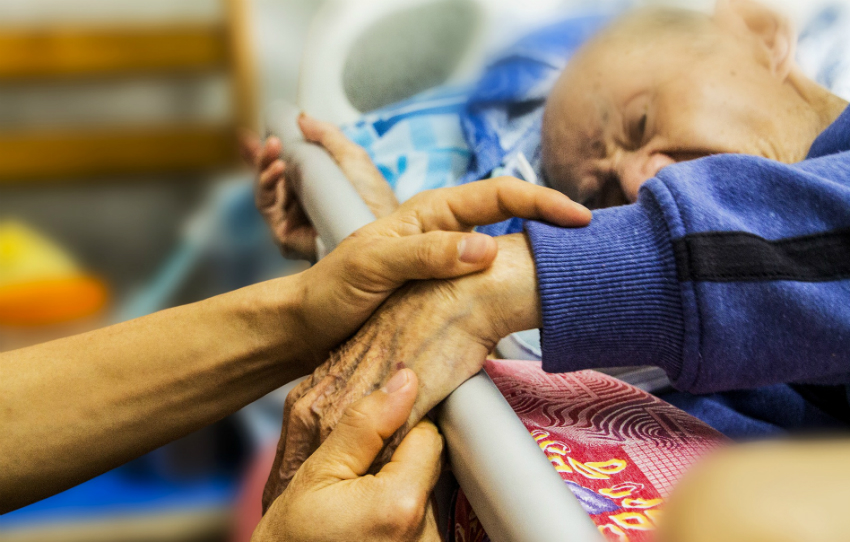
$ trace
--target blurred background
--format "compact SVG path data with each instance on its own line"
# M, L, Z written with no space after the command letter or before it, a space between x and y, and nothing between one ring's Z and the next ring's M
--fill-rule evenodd
M339 123L355 122L358 116L442 84L473 81L489 56L528 31L556 17L600 8L618 9L635 2L563 0L0 0L0 352L92 329L297 271L307 264L282 259L253 207L250 172L239 163L235 137L237 126L260 130L262 110L273 100L288 99L321 118ZM257 516L259 504L239 502L249 468L257 453L276 438L280 421L280 392L213 426L72 490L0 518L0 539L7 541L248 540L242 516ZM828 2L772 0L805 27ZM710 8L711 0L683 2L691 7Z

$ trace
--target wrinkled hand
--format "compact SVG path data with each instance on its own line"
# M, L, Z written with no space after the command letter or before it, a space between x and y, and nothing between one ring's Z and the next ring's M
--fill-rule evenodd
M314 357L309 366L311 370L326 360L329 351L351 336L394 291L410 280L442 279L458 277L486 269L493 262L498 250L496 240L488 235L469 232L473 226L501 221L513 216L544 220L564 226L584 226L590 221L590 212L556 191L510 178L500 178L456 187L424 192L413 197L391 215L362 228L341 243L333 252L306 271L293 278L299 282L302 336L309 345L303 349Z
M401 368L406 367L415 370L420 382L420 392L409 418L390 440L375 462L375 469L384 464L409 429L460 384L480 370L486 357L500 339L512 332L539 326L540 316L533 260L525 236L519 234L500 238L498 255L492 266L483 272L450 281L430 281L410 284L390 297L350 341L332 354L329 360L290 393L285 403L283 428L274 464L263 496L264 510L286 486L300 466L331 432L348 406L379 387Z
M400 371L386 387L351 406L324 443L300 468L286 491L276 499L255 532L252 541L257 542L280 542L403 541L440 542L431 493L441 471L443 442L435 426L426 420L416 425L399 445L389 462L375 476L366 476L368 469L388 438L406 421L417 393L417 378L411 371Z
M241 138L240 146L244 160L256 170L255 204L267 223L283 255L289 257L300 257L312 260L316 259L315 245L316 233L292 188L297 180L289 178L295 172L287 170L285 162L280 159L281 143L277 137L270 137L263 145L255 133L245 132ZM332 124L319 121L302 113L298 120L299 126L306 140L316 143L324 147L335 161L377 218L387 216L400 206L388 183L374 165L366 151L346 138L339 128Z
M356 335L287 398L281 437L271 476L264 492L264 510L283 490L292 476L335 426L346 407L378 387L404 363L418 372L424 384L407 429L467 377L475 373L498 339L513 331L535 327L538 318L535 271L528 246L523 235L503 237L498 241L484 234L464 233L476 225L493 223L515 216L549 221L562 226L584 226L592 219L589 211L556 191L507 177L422 193L408 200L393 214L358 230L322 261L298 276L304 294L299 306L306 307L301 331L315 353L331 348L350 335L389 295L408 280L453 278L488 268L496 257L494 267L483 273L470 275L470 281L413 283L390 300Z

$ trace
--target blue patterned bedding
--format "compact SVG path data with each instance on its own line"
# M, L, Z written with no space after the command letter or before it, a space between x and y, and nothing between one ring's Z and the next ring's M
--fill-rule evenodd
M366 149L402 201L423 190L460 184L498 175L512 175L532 182L543 183L540 167L540 137L543 106L547 95L572 54L615 13L615 9L606 12L575 16L556 22L529 35L496 57L474 88L439 88L365 115L356 123L344 128L347 135ZM840 96L850 100L850 7L841 2L824 7L803 27L798 48L798 60L806 73ZM494 235L520 231L522 222L515 220L480 229Z

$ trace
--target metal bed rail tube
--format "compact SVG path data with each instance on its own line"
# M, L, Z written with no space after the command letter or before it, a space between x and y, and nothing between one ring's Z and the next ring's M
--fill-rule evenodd
M539 542L543 540L600 541L599 532L486 373L482 371L457 388L438 408L438 422L446 440L453 471L489 536L495 542ZM297 168L300 185L295 187L304 208L325 245L330 250L354 231L374 220L373 215L330 156L317 145L304 141L297 123L298 110L288 103L278 102L271 108L267 124L270 133L280 137L287 166Z
M267 130L282 140L282 157L286 162L287 169L292 168L297 172L291 177L299 181L294 188L305 211L327 249L331 250L356 230L374 221L374 215L328 153L318 145L305 141L297 122L299 110L287 102L275 102L270 109L267 121Z

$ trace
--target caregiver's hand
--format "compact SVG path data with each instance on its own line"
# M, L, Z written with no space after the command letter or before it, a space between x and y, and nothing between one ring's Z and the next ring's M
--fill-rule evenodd
M338 246L329 256L294 278L299 282L302 335L307 343L304 350L316 356L312 368L324 361L329 351L353 333L392 292L410 280L454 278L487 269L497 256L497 240L483 234L469 233L474 226L497 222L513 217L544 220L562 226L585 226L590 220L590 212L556 191L506 177L420 193L407 201L394 213L360 229Z
M255 532L252 540L256 542L407 541L440 541L430 494L441 470L443 442L435 426L425 420L411 430L398 447L389 462L376 475L367 475L367 471L387 439L405 422L412 408L417 392L417 377L411 370L401 370L385 387L351 406L325 442L300 468L289 487L272 505Z
M481 369L485 359L499 339L512 332L540 326L540 317L535 270L530 248L523 234L498 237L498 255L492 266L482 272L451 280L434 280L411 283L393 294L347 343L332 353L329 359L289 394L285 402L281 436L263 498L265 508L283 491L301 465L336 426L347 407L382 385L404 366L411 369L419 376L420 391L408 420L389 440L386 448L376 460L375 467L380 468L410 428L458 386Z
M0 513L21 507L73 486L227 416L291 380L310 372L333 346L352 334L396 287L411 279L455 276L486 269L496 256L496 242L483 235L468 233L470 226L516 215L543 218L560 224L585 223L588 212L555 192L516 181L498 181L425 194L392 215L359 231L325 260L302 274L271 280L188 305L173 308L84 334L0 354L0 459Z
M292 187L297 180L291 177L298 172L287 170L285 162L280 159L281 143L277 137L270 137L263 145L255 133L245 132L241 139L241 151L246 162L256 169L255 203L268 225L276 242L284 256L299 257L316 260L315 246L316 232L302 208ZM400 206L388 183L372 162L367 152L347 138L338 127L330 123L322 122L303 114L298 119L299 126L306 140L319 144L325 148L364 200L377 219L387 216Z

